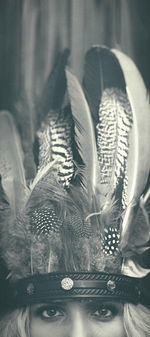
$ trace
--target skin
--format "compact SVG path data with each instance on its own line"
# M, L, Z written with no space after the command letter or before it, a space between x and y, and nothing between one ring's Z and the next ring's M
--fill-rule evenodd
M31 337L124 337L126 336L123 325L123 320L122 316L123 312L123 305L120 303L104 302L106 303L92 302L88 302L71 301L63 303L61 302L50 304L40 304L31 306L30 320L30 324Z

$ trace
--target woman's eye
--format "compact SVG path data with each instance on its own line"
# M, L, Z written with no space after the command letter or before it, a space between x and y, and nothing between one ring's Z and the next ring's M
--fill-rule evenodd
M63 311L63 310L51 307L47 307L43 308L39 308L41 309L38 312L38 316L39 314L41 318L44 319L55 320L59 319L59 318L64 316L66 314Z
M55 309L46 309L48 310L44 310L42 313L43 317L48 318L53 317L57 317L62 315L63 314L59 311Z
M111 320L115 317L117 313L117 309L114 307L109 307L101 306L103 307L98 307L95 311L93 310L92 314L91 312L91 317L97 320L102 321L107 321Z

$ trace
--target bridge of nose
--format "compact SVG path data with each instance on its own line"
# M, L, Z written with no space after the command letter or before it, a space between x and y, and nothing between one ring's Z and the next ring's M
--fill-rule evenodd
M70 309L71 325L71 329L70 327L71 333L69 337L90 337L89 332L88 316L87 315L82 305L76 303L74 306L70 306L69 311Z

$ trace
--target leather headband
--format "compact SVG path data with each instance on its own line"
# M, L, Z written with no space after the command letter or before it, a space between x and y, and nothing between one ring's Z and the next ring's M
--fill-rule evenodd
M135 303L142 303L143 299L141 293L143 282L139 279L117 274L109 274L101 272L97 273L81 273L52 273L40 275L34 275L30 277L11 282L13 281L6 281L2 288L1 300L3 296L4 303L8 307L20 307L37 303L49 302L58 299L62 300L68 298L72 299L77 298L77 299L86 298L119 301ZM148 301L150 305L150 299L146 298L144 301Z

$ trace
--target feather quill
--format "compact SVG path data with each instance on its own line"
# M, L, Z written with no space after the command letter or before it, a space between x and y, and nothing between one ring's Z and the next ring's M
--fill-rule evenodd
M12 115L7 111L1 111L0 114L0 173L2 177L2 182L3 188L9 200L10 206L13 211L15 216L17 210L23 207L25 199L26 194L28 194L28 190L26 185L25 174L23 163L23 154L20 141L19 135L16 128Z
M96 188L98 180L98 174L99 168L98 164L97 155L95 135L93 124L90 111L82 89L78 81L74 75L66 68L67 83L69 95L71 102L72 113L74 121L75 127L75 139L79 153L83 163L84 167L82 177L82 181L84 188L88 191L89 199L93 198L92 197L92 193L94 196L96 193Z
M127 194L128 206L123 219L122 230L122 235L124 240L124 234L129 231L129 224L131 225L134 215L134 206L137 202L145 187L147 182L150 169L150 150L149 141L150 119L150 108L149 97L143 80L138 70L132 60L127 56L117 50L111 50L117 58L122 68L126 84L126 88L128 96L131 106L133 114L133 126L129 141L130 145L128 161L128 189Z

